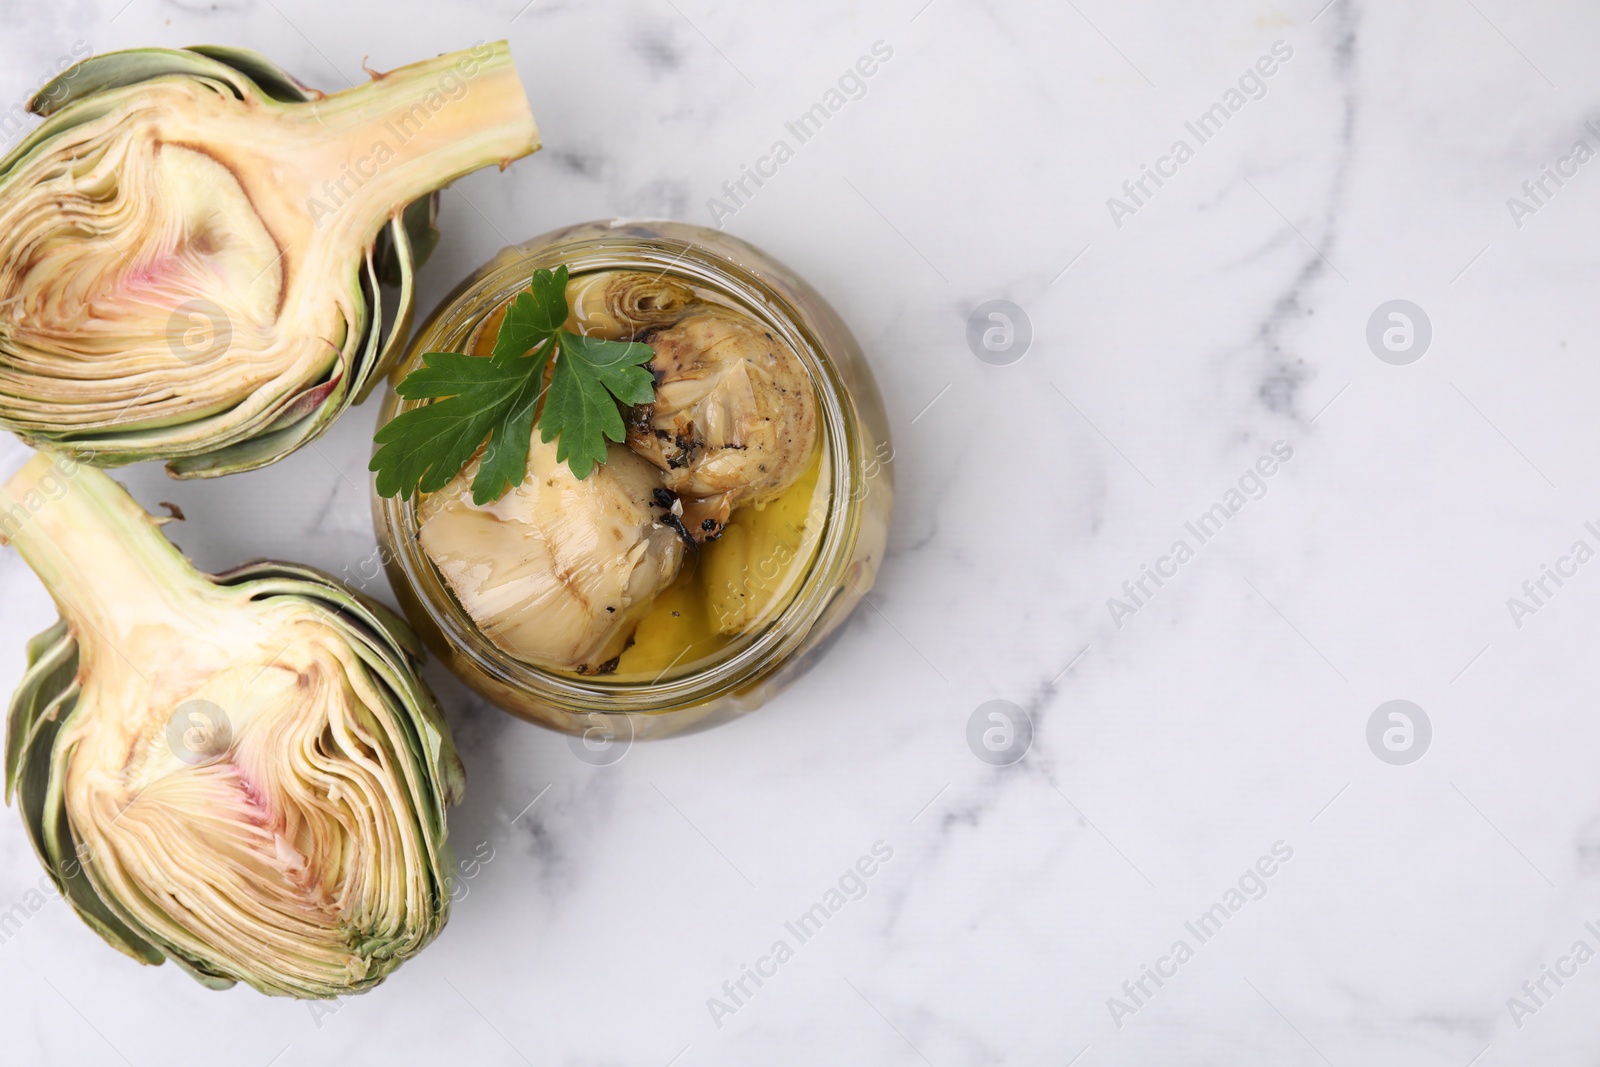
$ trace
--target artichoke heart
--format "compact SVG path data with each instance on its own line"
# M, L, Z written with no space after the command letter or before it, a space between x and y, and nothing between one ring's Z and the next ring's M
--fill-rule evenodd
M684 561L685 541L658 471L620 445L609 445L607 461L579 480L557 456L557 444L543 441L534 431L525 479L495 502L475 505L470 487L478 466L476 460L422 504L421 544L477 627L506 653L531 664L586 673L603 673L612 668L640 615L677 574Z
M472 170L517 159L539 148L536 128L507 46L501 41L415 63L330 96L305 87L252 51L210 47L116 51L85 60L42 88L28 106L45 120L0 163L0 425L35 443L105 466L162 458L176 477L216 476L269 464L320 435L342 411L363 399L397 357L411 325L414 272L435 243L436 191ZM381 283L399 287L392 306L384 306Z
M663 275L631 271L598 271L577 277L568 284L566 294L570 309L569 328L582 334L608 340L629 340L648 328L671 324L684 316L697 299L692 289Z
M6 758L7 799L18 802L30 838L65 899L110 944L145 964L171 959L213 988L244 982L266 993L322 999L369 989L431 941L448 918L452 861L446 843L445 807L459 801L465 781L446 726L419 674L421 651L411 630L389 611L307 567L261 562L216 577L198 573L144 512L113 480L91 467L40 454L0 490L0 538L9 539L48 587L63 619L30 645L28 670L9 707Z
M816 403L810 379L797 354L785 341L754 320L721 307L705 306L668 326L649 331L640 338L655 349L650 366L657 379L655 403L635 409L629 421L627 444L663 471L667 488L685 499L684 522L698 540L714 538L727 523L733 508L769 501L798 480L810 459L817 436Z

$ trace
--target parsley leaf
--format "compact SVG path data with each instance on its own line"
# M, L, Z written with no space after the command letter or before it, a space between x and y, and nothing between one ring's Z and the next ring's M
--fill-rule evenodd
M568 269L563 265L553 272L546 270L535 271L528 289L518 294L509 307L497 335L492 357L497 361L504 361L522 356L561 329L569 313L565 292L568 279Z
M543 374L527 377L512 399L503 418L494 430L473 481L473 496L476 503L483 504L497 499L524 480L535 416L542 389Z
M377 472L377 490L383 497L436 491L448 483L471 459L485 436L503 419L514 398L517 386L523 380L517 367L495 368L489 360L448 353L425 353L425 367L414 372L396 389L404 398L451 395L400 415L378 430L374 440L380 447L369 468Z
M569 312L565 291L569 272L565 266L533 272L528 288L514 297L502 322L490 358L445 352L424 353L423 363L395 387L401 399L432 401L396 415L374 435L379 448L370 464L380 496L408 496L440 490L484 448L472 486L474 502L483 506L523 481L536 417L543 442L558 440L557 456L580 480L607 457L607 440L622 443L626 434L618 404L647 404L654 400L654 379L646 365L654 354L649 345L589 338L562 329ZM547 386L546 369L554 360Z
M431 352L423 354L424 366L412 371L396 388L396 392L404 399L434 398L459 395L480 386L500 385L517 372L488 360L456 353Z
M606 462L607 440L621 443L627 434L616 403L647 404L654 399L654 378L643 365L655 355L647 344L605 341L562 331L561 338L562 353L556 364L540 424L542 440L547 443L558 437L557 462L566 461L576 477L586 478L593 464Z

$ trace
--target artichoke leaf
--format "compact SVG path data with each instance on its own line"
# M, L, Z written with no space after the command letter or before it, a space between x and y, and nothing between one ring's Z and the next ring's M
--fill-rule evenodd
M279 561L257 561L213 576L214 581L223 586L246 585L257 591L265 589L268 581L276 579L296 583L301 595L321 601L338 613L349 612L365 623L370 634L395 648L412 665L420 664L424 653L423 646L409 626L399 615L375 599L349 587L325 572L310 566Z
M412 232L402 217L391 221L385 232L391 237L384 247L380 247L377 258L379 282L399 288L392 322L382 349L375 360L365 367L354 389L357 404L364 402L389 368L398 366L401 349L410 336L414 318L415 296L415 266L420 264L437 241L439 234L436 228L431 229L432 240L421 252L413 241ZM408 217L417 204L413 203L406 213Z
M321 98L323 94L302 84L291 75L254 50L232 46L198 45L189 46L186 50L215 60L240 72L271 98L281 102L302 102Z
M31 669L37 662L48 654L69 636L69 627L65 620L58 620L56 623L28 640L25 649L27 666Z
M399 217L384 230L376 246L376 258L380 280L385 286L396 287L404 284L400 273L403 268L420 268L431 254L441 236L437 223L439 194L435 193L412 202ZM397 253L395 241L402 237L411 248L409 260ZM401 233L395 233L396 223Z
M352 396L364 396L374 378L373 371L381 359L381 355L393 341L393 330L383 331L384 311L376 261L377 251L375 246L368 251L363 263L362 290L368 295L367 312L376 328L367 332L367 341L353 365L351 379L349 386ZM394 233L398 219L391 219L382 233Z
M51 793L51 754L62 711L69 714L78 694L74 685L57 695L50 714L40 719L29 744L40 754L30 774L25 767L19 802L31 842L59 892L80 918L112 946L137 961L148 964L160 964L163 955L120 918L97 893L84 870L85 853L81 853L59 813L60 796ZM45 810L53 811L56 817L46 820ZM56 809L46 807L54 802Z
M7 718L7 741L5 771L5 800L10 804L15 788L25 742L39 716L54 697L71 683L77 671L77 646L62 619L28 643L28 667L10 703Z
M253 86L237 67L208 56L196 49L140 48L87 57L44 84L28 102L28 110L42 117L54 116L71 104L111 91L140 85L163 77L176 77L210 79L228 86L242 100L251 93Z

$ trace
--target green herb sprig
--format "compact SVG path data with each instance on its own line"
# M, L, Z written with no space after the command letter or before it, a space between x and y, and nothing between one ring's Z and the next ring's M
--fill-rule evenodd
M397 384L396 393L405 400L430 399L430 403L400 413L378 430L374 440L380 447L370 463L380 496L408 496L440 490L469 463L485 440L489 440L471 487L477 505L493 502L524 479L536 414L542 442L558 440L557 457L581 480L607 458L607 441L622 442L627 434L618 405L648 404L654 400L654 379L645 365L655 353L646 343L601 340L563 330L569 311L566 295L568 269L534 271L528 288L516 296L503 319L490 358L447 352L425 352L422 364ZM554 359L547 395L544 369Z

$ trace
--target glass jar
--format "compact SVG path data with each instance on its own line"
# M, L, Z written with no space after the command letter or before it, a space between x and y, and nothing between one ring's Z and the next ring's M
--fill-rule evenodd
M399 603L433 652L469 686L506 711L554 729L599 740L660 737L709 727L758 708L813 663L874 583L886 542L892 503L892 449L883 402L858 344L842 321L815 290L787 268L744 241L704 227L667 221L610 220L568 227L505 249L448 295L418 332L390 381L398 381L419 365L425 351L467 351L491 316L527 285L532 270L566 265L574 279L587 272L618 269L659 272L712 294L779 334L799 356L816 391L825 510L809 566L784 605L724 650L675 676L643 679L576 675L531 665L502 650L477 628L420 545L417 502L373 496L375 526L386 569ZM399 399L391 389L382 403L379 425L420 402Z

